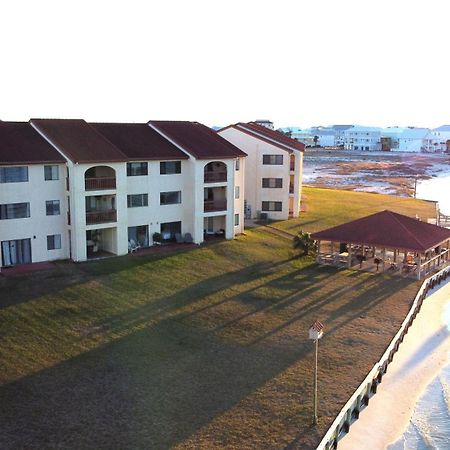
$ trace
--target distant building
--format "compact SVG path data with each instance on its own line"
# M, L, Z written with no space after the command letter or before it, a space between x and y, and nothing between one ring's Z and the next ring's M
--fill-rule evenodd
M381 131L382 150L404 152L417 152L426 151L427 141L430 136L430 130L426 128L406 127L390 127L382 130Z
M334 130L335 134L335 145L338 147L344 147L345 135L345 131L353 127L355 125L334 125L330 127Z
M433 151L443 151L450 152L450 125L444 125L437 128L431 130L431 134L433 135L433 144L432 142Z
M374 151L381 150L381 129L377 127L354 126L343 131L344 140L344 148L347 150L351 150Z
M260 120L255 120L254 123L255 123L266 128L268 128L274 130L274 125L272 121L264 119L258 119Z
M288 127L284 128L281 128L280 131L294 139L303 143L308 147L320 146L321 147L331 147L335 146L335 131L330 127L314 127L302 130L301 128L295 127Z

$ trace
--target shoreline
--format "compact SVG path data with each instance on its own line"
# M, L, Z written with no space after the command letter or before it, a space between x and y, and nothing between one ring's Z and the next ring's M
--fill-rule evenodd
M424 301L422 307L388 369L383 381L379 386L377 394L370 399L369 406L362 411L358 420L350 428L350 432L338 443L338 448L344 450L354 450L367 447L370 442L370 450L384 450L390 445L395 443L405 432L411 420L416 405L428 386L445 366L449 364L450 340L449 324L445 322L444 314L446 306L450 303L450 282L448 281L438 289L433 290Z
M318 152L308 161L304 161L304 183L315 187L332 188L369 192L373 192L410 197L414 195L415 178L419 183L450 175L450 160L447 154L393 153L342 151L345 153L329 152Z

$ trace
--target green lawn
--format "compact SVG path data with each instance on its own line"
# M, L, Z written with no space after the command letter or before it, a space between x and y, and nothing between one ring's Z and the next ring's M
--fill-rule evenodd
M277 222L272 225L278 228L294 234L301 229L311 232L318 231L387 209L395 212L413 217L418 216L425 221L429 218L436 218L436 211L434 203L410 198L379 194L330 189L314 188L303 186L302 208L306 207L306 211L298 218L287 221Z
M232 241L223 241L166 256L129 256L82 264L59 263L54 270L17 278L0 278L0 424L0 448L129 449L248 449L313 448L347 399L385 349L406 314L418 286L417 282L378 274L318 267L309 259L294 259L290 240L271 234L260 227ZM309 324L318 317L326 326L319 354L320 422L316 430L310 426L312 386L312 346L306 337Z

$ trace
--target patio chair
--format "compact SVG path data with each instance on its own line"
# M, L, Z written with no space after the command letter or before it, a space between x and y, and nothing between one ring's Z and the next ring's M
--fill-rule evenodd
M133 239L130 239L128 242L128 251L131 253L136 252L140 247L140 245L136 243Z
M193 243L193 239L191 233L185 233L184 242L189 243Z
M185 241L180 233L175 233L175 238L177 243L184 243Z

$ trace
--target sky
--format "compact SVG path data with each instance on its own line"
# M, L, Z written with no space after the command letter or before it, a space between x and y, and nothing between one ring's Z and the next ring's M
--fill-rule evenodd
M448 66L449 39L447 22L450 5L447 0L376 0L280 0L276 1L232 0L108 1L17 0L0 3L0 120L27 120L31 118L83 118L89 121L141 122L151 120L195 120L211 126L260 119L270 119L279 127L357 123L376 126L418 126L433 127L450 123L450 96Z

